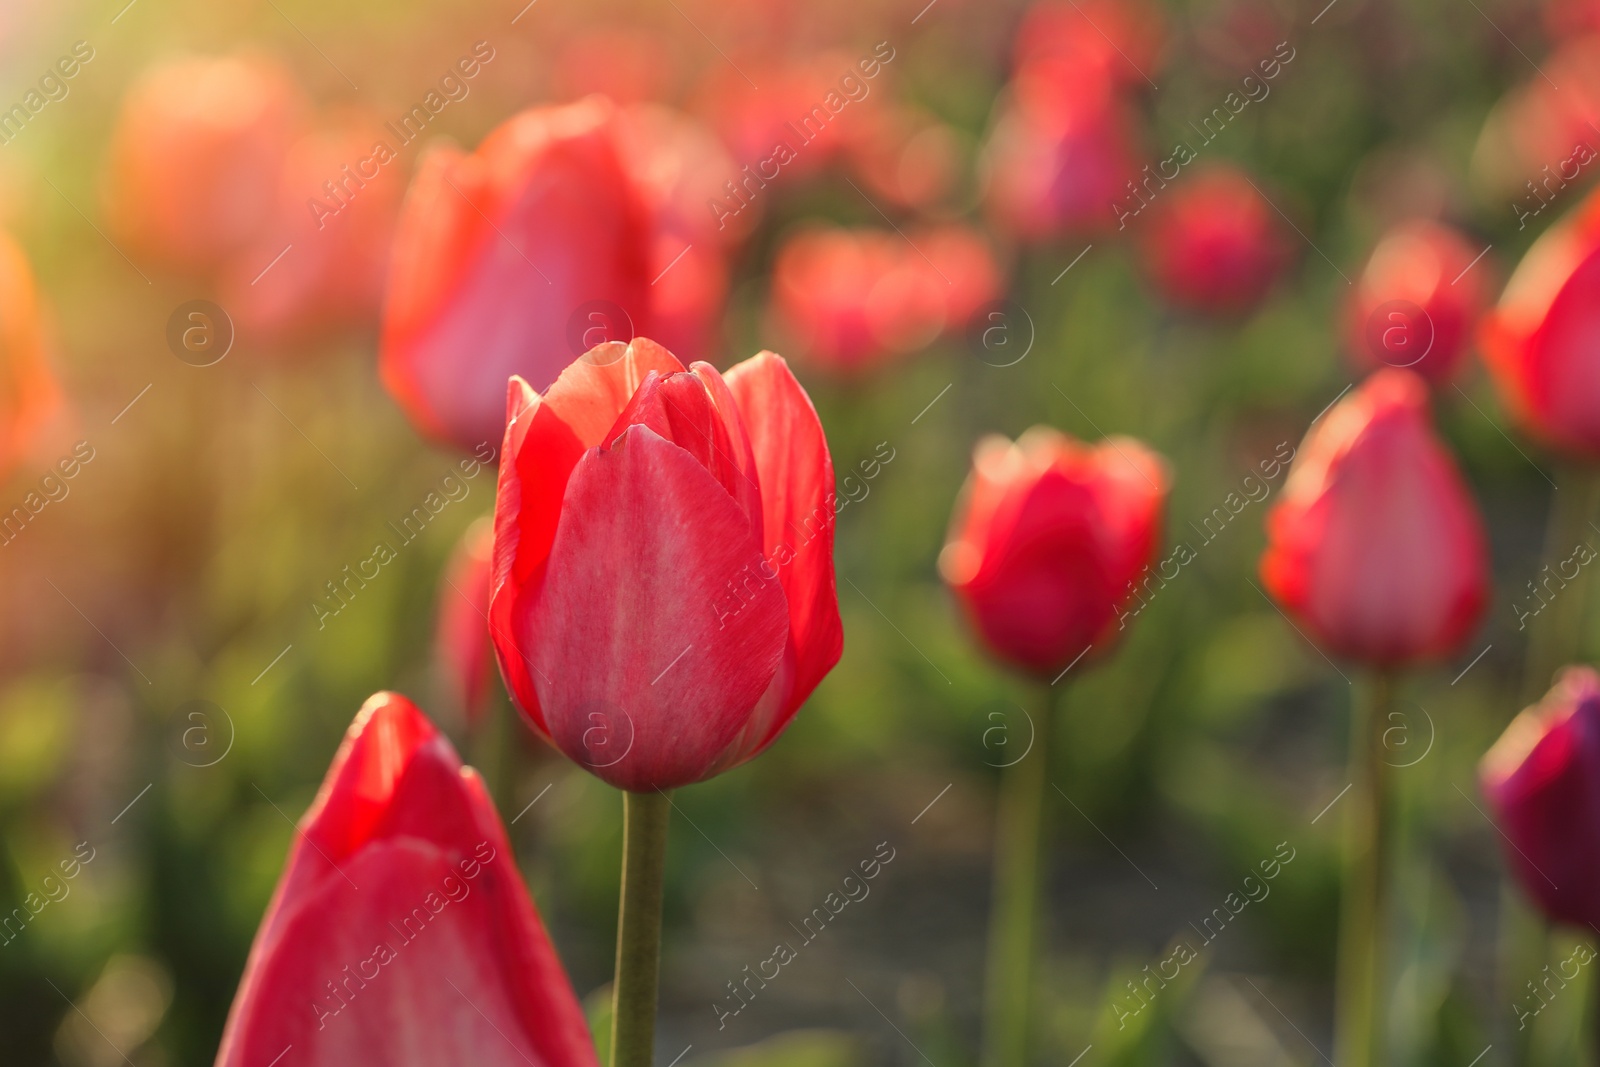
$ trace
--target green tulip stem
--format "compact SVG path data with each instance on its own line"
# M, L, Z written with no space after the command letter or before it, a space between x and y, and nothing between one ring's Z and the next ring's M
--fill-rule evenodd
M1352 785L1345 812L1345 849L1336 984L1335 1061L1343 1067L1383 1067L1386 1029L1384 1018L1386 962L1382 951L1388 929L1389 776L1383 740L1393 702L1395 680L1389 672L1379 671L1353 702L1349 770Z
M1055 690L1047 690L1038 714L1032 716L1031 744L1023 757L1003 767L996 820L993 892L987 964L983 1067L1024 1067L1028 1063L1040 892L1040 846L1050 759L1050 727L1058 708Z
M1583 658L1582 637L1587 605L1586 591L1591 582L1575 552L1597 532L1590 522L1600 491L1600 467L1590 464L1571 464L1561 470L1562 489L1553 489L1541 567L1530 583L1534 591L1516 590L1517 603L1538 612L1526 621L1529 629L1523 689L1523 704L1533 703L1549 689L1556 671L1571 661ZM1561 572L1569 561L1580 571L1573 579Z
M665 851L671 802L666 792L648 793L625 792L624 848L614 988L611 1052L611 1067L651 1067L655 1019L657 1008Z

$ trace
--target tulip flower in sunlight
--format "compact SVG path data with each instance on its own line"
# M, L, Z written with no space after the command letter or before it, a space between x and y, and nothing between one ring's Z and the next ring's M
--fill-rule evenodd
M126 93L112 138L104 191L107 215L116 237L136 252L175 269L196 272L211 270L255 239L277 212L282 162L299 133L307 104L290 74L274 61L253 54L224 57L195 57L171 61L147 71Z
M482 518L471 525L453 552L440 588L435 635L435 656L445 689L470 726L480 722L489 696L489 678L493 656L489 642L488 616L493 540L493 522Z
M980 440L938 567L986 647L1003 661L1037 678L1042 694L1038 713L1002 728L1007 738L998 808L983 1031L985 1065L1025 1067L1030 1061L1042 833L1054 718L1061 712L1059 682L1092 648L1109 649L1125 624L1118 611L1135 597L1135 583L1154 559L1169 483L1166 463L1138 440L1117 436L1090 447L1047 427L1033 427L1013 443L997 435ZM1011 758L1013 724L1021 756Z
M1504 855L1520 886L1550 920L1590 928L1600 923L1600 675L1588 667L1568 667L1547 695L1537 704L1521 712L1480 762L1480 784L1507 844Z
M45 428L61 408L61 392L47 356L44 315L32 270L24 251L6 234L0 231L0 477L10 472L33 448Z
M963 328L978 308L998 295L1003 281L987 242L973 230L954 225L904 234L876 230L814 229L788 239L779 250L773 272L773 310L782 327L797 339L796 360L835 374L846 375L867 371L923 347L948 330Z
M1345 803L1345 864L1336 999L1336 1058L1342 1063L1387 1063L1385 1010L1391 995L1383 953L1393 936L1388 917L1389 882L1384 872L1391 826L1386 739L1404 715L1394 710L1398 668L1455 654L1478 624L1488 599L1489 565L1483 522L1455 463L1431 430L1426 383L1412 371L1384 368L1337 403L1309 430L1267 524L1267 547L1259 565L1268 593L1326 652L1358 661L1372 671L1353 707L1348 775L1356 791Z
M1486 302L1486 267L1474 264L1480 254L1456 230L1434 221L1417 220L1397 226L1384 235L1370 257L1347 306L1346 325L1349 351L1363 370L1387 366L1410 368L1433 384L1444 384L1456 374L1469 348Z
M665 348L642 338L598 347L570 365L543 395L520 378L512 380L496 507L491 636L510 690L532 727L575 761L618 788L645 793L693 783L750 759L777 738L812 689L839 659L842 643L833 575L833 466L816 412L780 356L764 352L721 374L704 362L684 366Z
M505 831L476 772L463 767L449 743L414 705L394 693L372 696L355 718L315 800L299 824L282 877L254 941L217 1056L218 1067L254 1067L273 1062L291 1048L294 1064L358 1067L466 1063L501 1066L594 1067L597 1062L580 1006L519 874Z
M503 436L506 380L517 373L538 388L547 388L569 362L601 340L626 340L645 327L654 253L650 206L618 147L616 110L601 97L572 105L526 109L494 129L471 155L449 147L435 148L422 160L403 207L394 245L380 347L380 370L385 385L423 434L470 449Z
M1157 545L1169 478L1163 459L1132 438L1109 438L1091 448L1047 427L1035 427L1013 443L997 436L981 440L938 567L987 647L1002 660L1040 677L1050 679L1092 647L1107 649L1118 635L1117 611L1134 597L1134 583L1151 561Z
M841 653L842 638L833 573L834 472L818 416L781 357L765 351L721 374L704 362L684 365L654 341L600 345L569 366L542 395L518 377L511 380L496 506L490 631L503 676L529 724L563 753L625 792L623 884L613 1014L613 1067L648 1067L651 1061L660 937L661 884L671 789L707 778L755 756L774 741Z
M1267 546L1260 569L1268 593L1330 653L1386 667L1454 655L1477 624L1487 601L1489 568L1483 520L1454 462L1431 428L1426 386L1410 371L1386 369L1374 375L1328 411L1306 436L1278 502L1267 518Z
M1578 210L1538 238L1514 272L1499 303L1484 322L1481 339L1486 361L1506 406L1528 431L1559 450L1592 461L1600 458L1600 196L1591 196Z
M1147 271L1165 299L1180 308L1210 314L1243 315L1257 307L1288 265L1293 249L1279 215L1243 172L1221 164L1174 182L1172 189L1162 191L1152 205L1152 216L1144 226L1142 248Z

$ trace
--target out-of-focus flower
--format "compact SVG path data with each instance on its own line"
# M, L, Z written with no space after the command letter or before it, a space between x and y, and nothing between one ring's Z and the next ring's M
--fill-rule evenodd
M1336 404L1305 437L1279 501L1267 518L1267 544L1260 571L1270 594L1323 648L1335 654L1383 666L1447 657L1456 651L1481 618L1488 591L1488 559L1482 519L1453 461L1431 430L1426 384L1410 371L1385 368Z
M494 523L484 518L472 524L454 550L438 594L438 608L435 641L435 657L446 692L470 725L480 721L487 702L492 658L488 624Z
M383 136L378 121L362 112L335 112L291 148L280 171L276 209L263 233L232 258L220 283L223 301L244 334L273 342L330 330L365 327L376 330L395 223L404 189L404 171L392 152L380 146Z
M1137 88L1149 84L1147 79L1159 71L1164 51L1165 35L1159 10L1142 3L1125 0L1043 0L1029 8L1019 28L1012 48L1016 70L1028 69L1071 85L1086 76L1120 88Z
M1545 23L1553 39L1559 42L1583 35L1600 32L1600 3L1595 0L1545 0L1543 13Z
M1480 255L1455 229L1430 220L1417 220L1394 227L1383 236L1370 257L1346 309L1347 346L1358 365L1365 370L1387 365L1412 369L1434 384L1443 383L1455 375L1472 342L1478 319L1485 309L1488 267L1469 270Z
M667 789L701 780L751 758L772 742L839 657L842 645L832 563L833 473L826 442L811 403L780 357L766 351L721 374L703 361L685 367L662 346L642 338L599 346L569 366L542 396L518 378L512 381L497 497L490 633L507 686L534 729L603 780L631 792Z
M1600 458L1600 196L1593 196L1572 215L1541 236L1515 270L1497 307L1486 317L1480 340L1486 361L1506 405L1523 426L1550 445L1589 459Z
M44 313L29 262L23 250L11 237L0 230L0 478L12 471L20 460L29 453L61 407L61 392L48 358Z
M1052 677L1092 647L1106 651L1119 634L1118 611L1135 597L1134 583L1152 560L1158 543L1169 478L1165 462L1140 442L1118 436L1089 447L1047 427L1033 427L1014 443L998 436L986 437L976 447L971 471L939 561L940 571L983 641L1000 659L1040 676Z
M714 202L726 200L726 184L738 178L738 169L713 133L698 120L662 105L642 104L622 110L618 130L623 154L653 211L649 327L652 336L670 350L710 354L715 350L729 282L728 255L751 231L760 213L746 210L734 215L711 209Z
M859 121L850 127L846 155L866 191L904 209L925 211L948 199L957 189L965 163L966 149L960 137L950 126L925 113L905 106L883 106L864 111Z
M1151 207L1152 216L1143 229L1142 249L1147 271L1165 299L1179 307L1200 312L1227 315L1245 314L1260 304L1291 259L1292 247L1280 217L1243 172L1223 165L1216 165L1175 182L1171 189L1162 191Z
M625 339L646 328L655 249L651 207L621 154L615 108L599 97L573 105L527 109L498 126L471 155L441 147L426 155L406 197L395 239L381 339L380 364L383 382L422 433L469 448L503 436L505 383L513 373L544 389L569 362L600 340Z
M1002 280L987 243L970 229L951 226L908 235L876 230L814 229L794 236L779 251L773 271L773 308L784 326L798 341L797 359L835 373L846 374L868 369L926 345L948 328L962 326L977 308L997 295Z
M1498 192L1515 198L1511 208L1522 229L1564 195L1570 185L1592 183L1600 142L1600 34L1584 36L1564 35L1554 53L1541 62L1541 69L1501 99L1490 112L1475 147L1472 164L1476 178ZM1590 5L1591 11L1600 11L1600 6Z
M982 177L987 211L998 227L1020 238L1041 242L1068 234L1091 235L1111 229L1117 217L1114 206L1140 169L1135 161L1132 112L1107 85L1084 80L1074 92L1052 93L1048 84L1037 85L1023 78L1001 104L982 156Z
M523 883L499 817L477 773L462 766L452 747L417 708L398 694L380 693L368 700L353 722L312 807L301 820L282 876L255 939L218 1053L218 1067L256 1067L292 1048L297 1063L331 1067L455 1063L595 1067L597 1062L580 1006Z
M845 141L840 128L854 120L877 88L875 80L865 78L857 68L858 58L844 53L823 53L799 59L769 54L740 54L735 62L712 64L693 96L692 109L715 129L740 167L757 168L760 163L774 159L776 146L787 146L780 171L790 179L814 173L836 157ZM759 90L746 79L745 70L758 71ZM853 92L847 96L839 83L847 77ZM880 75L882 65L869 58Z
M249 245L276 215L283 159L299 134L306 108L302 93L287 72L275 62L257 55L183 58L150 69L126 93L112 138L104 193L108 219L116 236L136 252L177 269L203 273L217 267L230 255Z
M1600 923L1600 675L1587 666L1567 668L1541 702L1518 715L1480 763L1480 785L1508 845L1504 856L1523 890L1551 920L1588 928Z

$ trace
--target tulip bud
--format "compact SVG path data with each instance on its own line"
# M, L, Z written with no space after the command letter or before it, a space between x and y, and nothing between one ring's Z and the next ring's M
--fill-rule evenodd
M1483 522L1450 456L1431 431L1426 385L1410 371L1386 369L1374 375L1328 411L1306 436L1278 502L1267 518L1267 547L1259 566L1268 592L1328 652L1383 666L1451 656L1473 631L1487 602L1488 562Z
M315 1067L418 1063L597 1067L582 1010L522 880L503 827L476 772L463 767L449 743L414 705L394 693L371 697L352 723L315 800L297 827L283 874L254 941L218 1052L217 1067L252 1067L271 1063L292 1046L293 1063Z
M1548 444L1591 461L1600 458L1600 349L1596 339L1600 334L1600 197L1592 196L1585 204L1534 243L1512 276L1497 308L1486 318L1481 339L1487 364L1505 402L1522 425Z
M1365 370L1386 366L1410 368L1433 384L1444 383L1456 374L1470 344L1485 301L1485 265L1472 269L1480 254L1453 229L1432 221L1418 220L1395 227L1376 246L1356 286L1347 311L1348 346L1356 362Z
M1091 448L1047 427L1034 427L1013 444L999 435L983 439L975 450L972 468L939 561L940 571L981 638L995 656L1047 679L1077 660L1090 647L1106 650L1118 635L1118 612L1135 597L1135 582L1154 557L1169 479L1164 461L1137 440L1111 437Z
M1066 234L1092 235L1112 230L1119 219L1115 204L1126 196L1140 169L1134 158L1133 116L1126 103L1105 84L1077 78L1069 91L1058 91L1053 82L1043 83L1025 72L1001 106L983 153L983 184L988 213L998 228L1028 241L1048 241Z
M1544 700L1518 715L1480 763L1480 784L1506 842L1505 859L1520 885L1550 920L1591 928L1600 922L1600 675L1588 667L1571 667L1562 673Z
M471 525L454 550L438 594L435 654L444 688L469 725L480 721L488 699L489 674L492 660L488 629L488 614L493 542L493 522L482 518Z
M1242 171L1218 165L1175 183L1173 188L1156 193L1152 216L1145 225L1142 249L1149 274L1165 299L1182 308L1215 314L1238 315L1250 312L1262 301L1290 261L1292 251L1282 219Z
M298 132L307 104L291 76L274 61L252 56L177 59L149 70L127 91L112 137L105 191L107 215L115 235L132 248L171 267L194 272L211 270L256 238L276 211L281 166Z
M832 463L816 412L781 358L765 351L722 375L705 362L684 366L654 341L599 346L569 366L543 395L518 378L512 379L496 504L490 633L507 686L532 727L565 754L616 787L642 793L689 784L743 762L771 744L840 655L842 642L832 564L834 507Z

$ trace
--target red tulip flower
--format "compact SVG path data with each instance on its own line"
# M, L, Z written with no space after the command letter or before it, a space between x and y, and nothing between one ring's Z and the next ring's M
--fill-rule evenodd
M1333 407L1306 436L1278 503L1267 517L1267 546L1260 569L1268 591L1324 648L1336 654L1382 666L1449 657L1471 633L1486 606L1489 570L1483 523L1466 486L1447 451L1432 433L1425 382L1410 371L1386 369L1373 376Z
M259 1067L279 1059L309 1067L387 1067L404 1064L482 1064L491 1067L596 1067L596 1057L578 1001L529 896L499 819L477 773L463 766L448 742L412 703L393 693L379 693L366 703L351 726L316 799L299 824L282 877L255 939L216 1060L219 1067Z
M1117 612L1133 598L1133 584L1151 562L1158 543L1169 477L1162 458L1131 438L1109 438L1095 446L1084 445L1048 427L1034 427L1013 443L998 435L983 439L975 450L972 469L939 560L940 571L988 648L1005 661L1047 679L1069 666L1091 647L1107 650L1118 634Z
M1173 183L1152 205L1153 216L1144 228L1143 252L1149 274L1165 298L1176 306L1195 311L1233 315L1248 313L1261 302L1289 262L1292 251L1286 228L1275 210L1241 171L1218 165Z
M1127 183L1137 177L1133 113L1105 81L1079 78L1070 91L1059 90L1054 80L1022 74L1015 84L1011 97L1002 104L983 153L984 194L989 214L999 228L1028 241L1046 241L1068 234L1090 235L1111 230L1117 219L1114 204L1127 195Z
M1408 367L1436 385L1447 381L1455 374L1467 352L1486 302L1485 267L1473 267L1480 254L1457 231L1433 221L1418 220L1395 227L1382 238L1369 259L1346 311L1350 351L1365 370L1383 366Z
M643 793L693 783L749 759L773 742L842 652L832 565L833 473L826 442L811 403L780 357L766 351L721 374L705 362L684 367L667 349L643 338L598 346L569 366L543 395L517 377L511 384L497 498L490 632L507 686L534 729L571 758L618 788Z
M273 61L252 56L177 59L148 71L127 93L112 137L105 193L108 218L117 237L136 251L177 269L196 271L212 270L259 235L277 209L281 166L300 129L307 103L289 74Z
M1483 758L1479 781L1507 843L1506 859L1523 889L1551 920L1587 927L1600 924L1600 675L1588 667L1572 667L1563 672L1542 702L1522 712Z
M444 686L470 725L480 721L489 697L489 678L493 658L489 639L488 618L493 542L493 523L482 518L472 524L454 550L446 570L444 584L440 587L435 639L435 656Z
M9 236L0 231L0 476L10 472L35 446L61 408L61 391L48 361L44 315L34 277L25 253Z
M1600 459L1600 197L1591 196L1574 214L1546 233L1532 246L1510 280L1497 308L1486 318L1481 338L1486 360L1504 400L1520 423L1548 444L1589 460Z
M471 155L440 147L425 157L407 195L396 235L381 340L380 367L384 383L418 428L429 436L470 448L503 437L505 381L514 373L545 389L569 362L599 341L628 338L645 327L654 250L650 208L618 145L615 110L600 97L570 105L527 109L498 126Z

